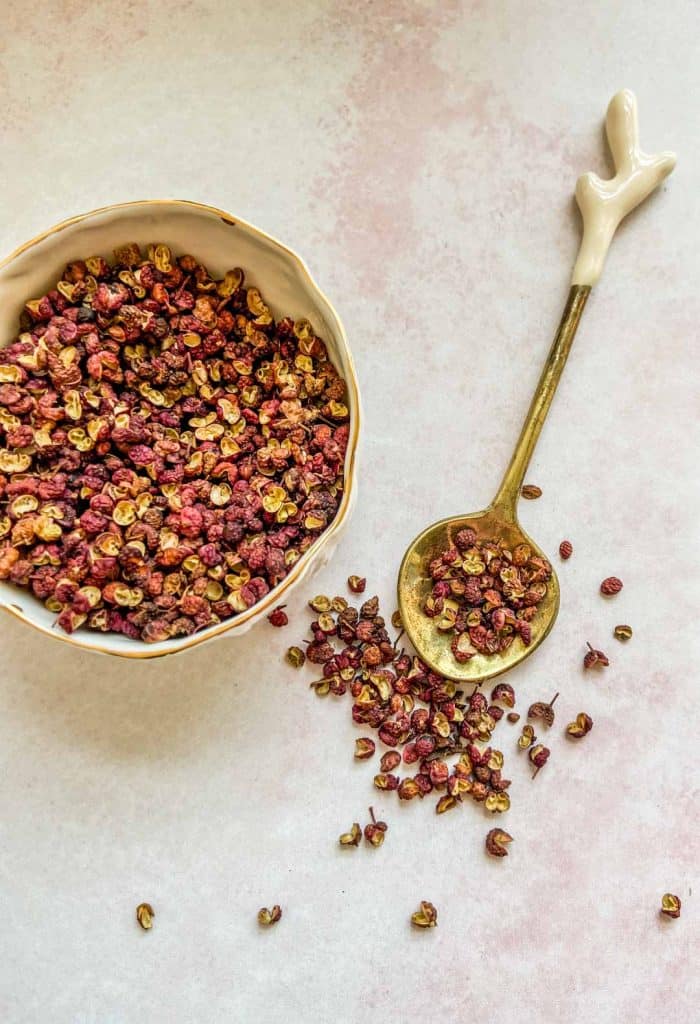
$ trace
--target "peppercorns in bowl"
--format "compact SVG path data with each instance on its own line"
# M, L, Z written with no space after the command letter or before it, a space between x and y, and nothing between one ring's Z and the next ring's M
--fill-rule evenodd
M149 658L175 652L227 633L243 632L271 611L290 589L330 555L353 502L360 405L353 362L339 318L297 255L259 230L216 209L196 203L165 200L116 205L68 220L17 249L0 268L0 606L46 634L98 652Z

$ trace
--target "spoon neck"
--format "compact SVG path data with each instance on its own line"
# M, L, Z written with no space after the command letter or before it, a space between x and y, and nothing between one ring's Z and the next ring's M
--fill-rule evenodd
M491 506L505 519L515 522L518 499L529 464L571 348L591 288L587 285L571 285L561 320L534 394L508 467Z

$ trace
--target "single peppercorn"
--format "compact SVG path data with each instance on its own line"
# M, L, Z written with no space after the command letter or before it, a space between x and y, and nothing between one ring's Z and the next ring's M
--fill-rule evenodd
M357 594L363 593L366 587L366 578L360 577L356 575L350 575L347 580L348 586L351 592Z
M678 896L670 893L665 893L662 897L660 913L665 916L674 919L680 918L682 902Z
M152 906L148 903L140 903L136 909L136 918L140 926L144 930L151 930L153 923L153 918L156 916Z
M537 744L529 750L528 756L531 762L535 767L535 771L533 774L533 779L546 763L551 753L549 749L541 744Z
M555 717L555 713L553 709L553 705L559 696L557 692L549 703L541 702L536 702L531 705L528 710L528 719L541 719L549 728L553 724Z
M486 851L493 857L502 858L508 855L507 845L513 841L512 836L500 828L495 828L490 830L486 837L485 842Z
M355 747L354 758L357 760L366 760L372 757L375 751L376 747L374 740L368 737L363 737L355 740Z
M619 578L612 576L603 580L600 586L600 592L605 596L611 596L620 592L623 588L623 583Z
M359 823L355 822L352 826L350 832L344 833L339 836L339 844L343 847L357 847L361 841L362 833Z
M522 497L529 500L533 500L542 496L542 490L537 485L525 484L521 490Z
M593 726L593 722L591 718L588 714L581 712L577 716L575 721L566 726L566 732L569 737L577 739L587 735L591 730Z
M437 911L433 904L427 901L421 901L419 910L411 915L411 924L415 927L422 929L433 928L437 926Z
M567 560L571 557L573 550L573 546L569 540L563 540L559 546L559 552L560 556L563 560Z
M586 670L594 667L599 668L609 666L609 659L601 650L595 649L588 643L587 645L589 649L583 660L583 665Z
M514 724L518 722L520 718L520 714L516 712L511 712L506 715L508 723Z
M282 627L287 625L289 621L288 617L284 609L286 606L282 605L274 609L267 617L269 622L276 627Z
M264 907L260 909L257 916L258 922L261 926L268 927L275 924L281 919L282 913L281 907L279 905L275 905L270 909Z
M303 651L298 646L291 646L286 653L286 658L289 664L296 668L302 667L305 663L306 657Z
M372 807L369 807L369 813L372 821L366 825L364 830L364 834L366 841L376 848L383 845L388 826L384 821L377 821Z
M631 638L633 634L632 628L628 625L624 624L619 624L614 629L614 637L619 640L625 642Z

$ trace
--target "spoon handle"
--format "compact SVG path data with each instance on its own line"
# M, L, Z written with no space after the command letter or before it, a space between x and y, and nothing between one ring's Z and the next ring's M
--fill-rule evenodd
M604 180L591 172L581 175L576 186L576 197L583 219L583 236L572 276L572 283L562 318L531 403L511 460L492 504L505 517L515 520L517 501L527 469L574 339L591 288L599 279L608 249L619 223L655 189L674 168L676 159L674 153L646 154L640 149L636 98L630 90L622 90L611 99L606 116L606 132L616 171L612 179Z

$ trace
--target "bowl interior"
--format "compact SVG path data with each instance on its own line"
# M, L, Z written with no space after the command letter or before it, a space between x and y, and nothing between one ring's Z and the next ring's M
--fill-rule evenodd
M347 382L351 429L345 465L345 492L335 520L278 585L261 602L232 619L190 636L149 645L117 635L78 631L68 639L82 647L133 657L154 657L198 644L223 632L242 631L277 604L282 593L304 576L321 549L342 526L350 507L354 481L354 462L359 426L359 398L353 362L339 318L310 275L303 261L280 243L250 225L216 209L184 201L144 201L111 207L66 221L21 247L0 265L0 349L17 335L19 315L26 300L39 296L55 284L67 262L97 254L110 259L115 246L133 241L143 245L156 241L167 243L176 254L191 253L219 277L235 265L245 269L247 283L258 287L276 316L308 317L318 335L325 340L332 360ZM29 592L0 580L0 605L51 635L67 638L54 624L56 616Z

